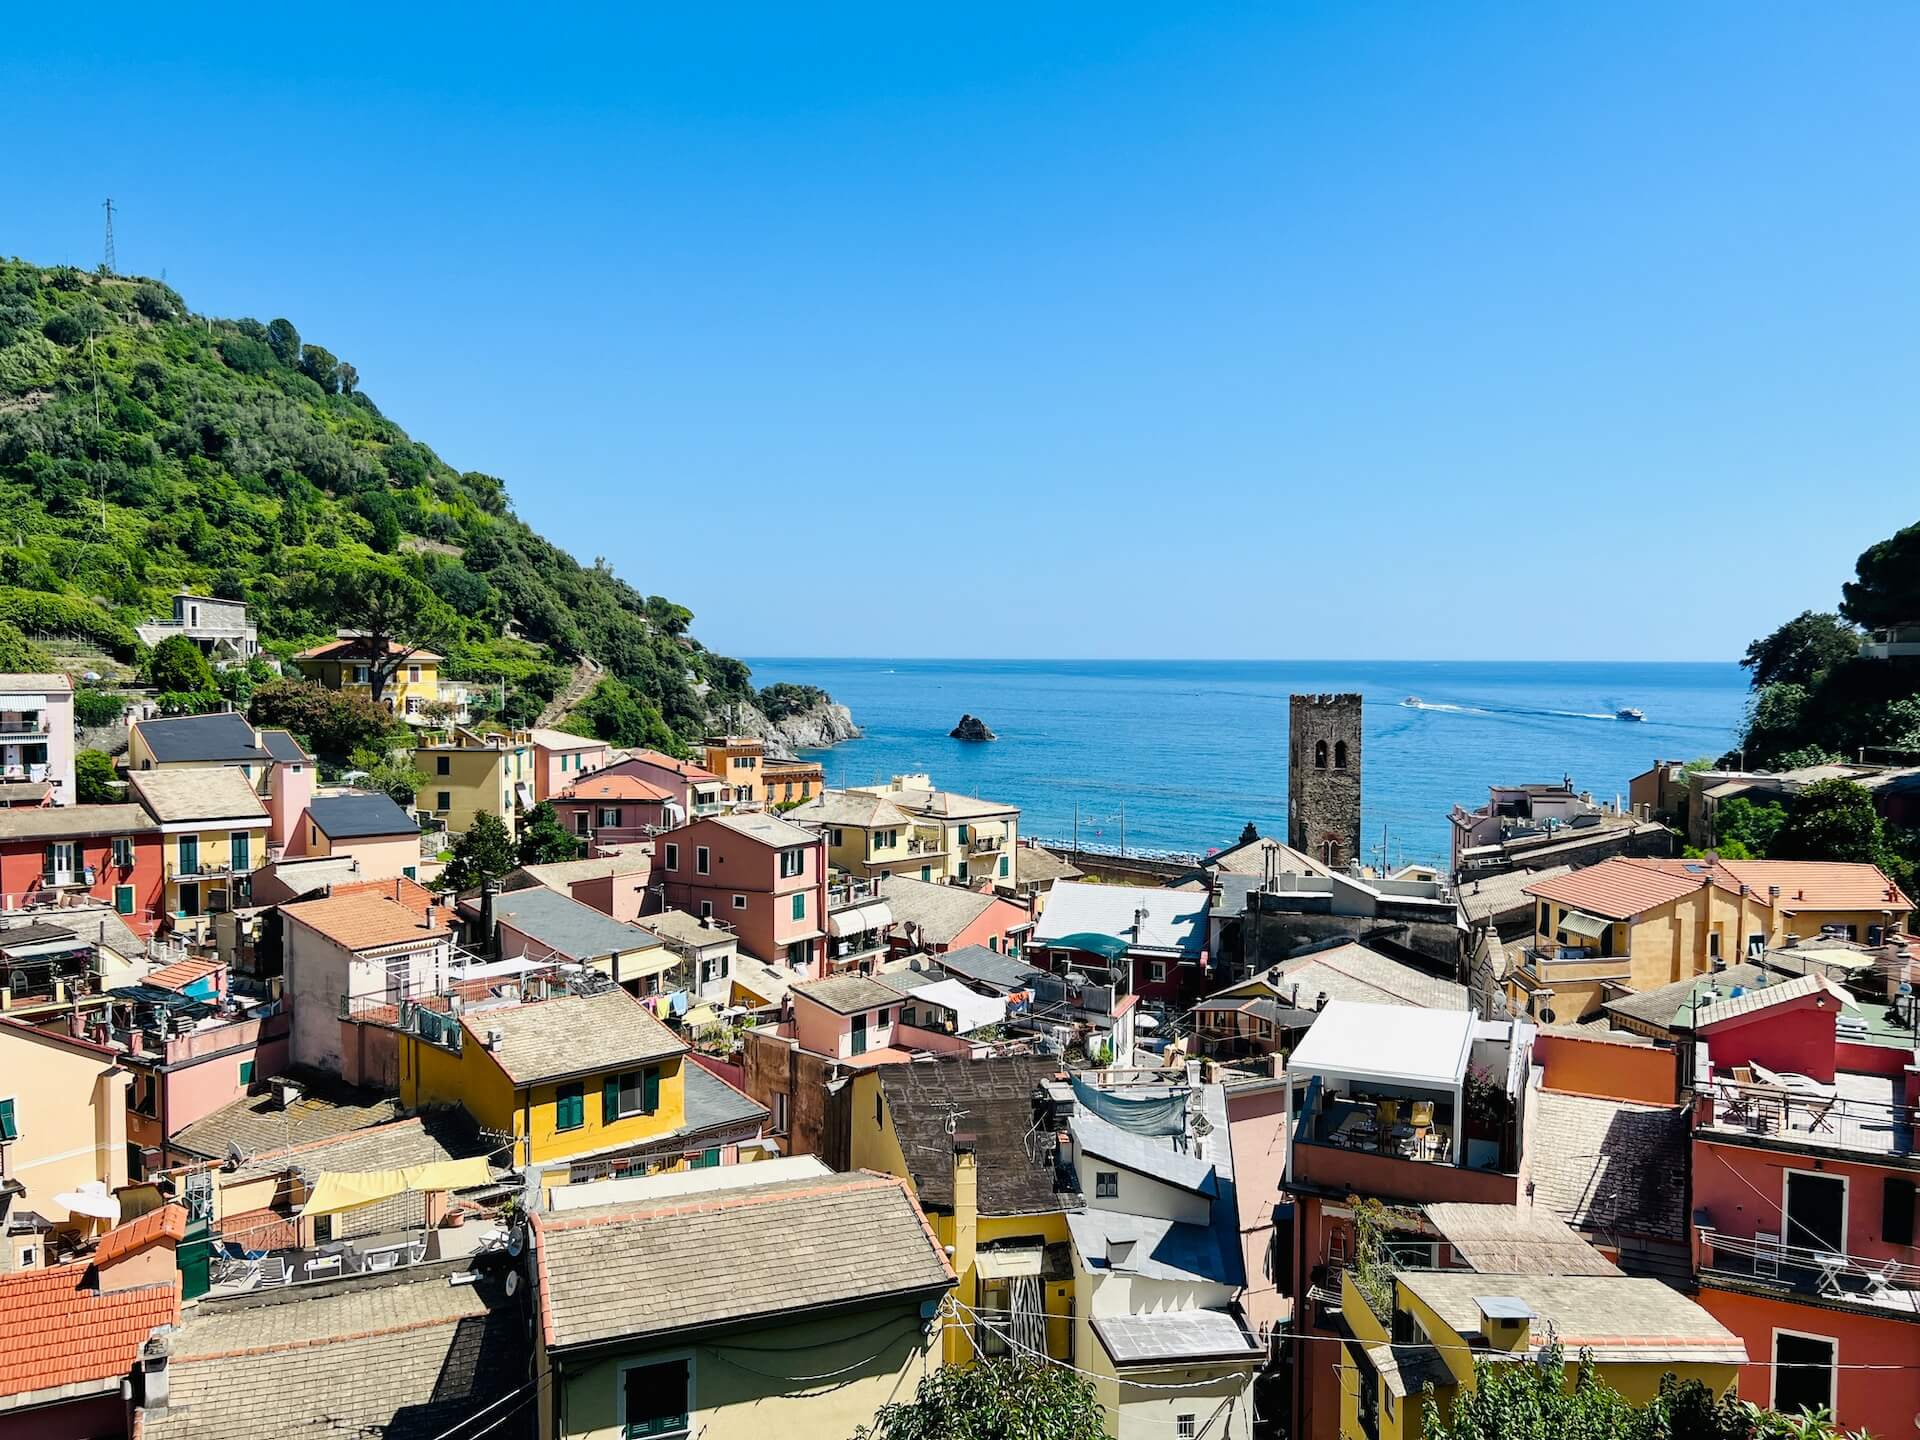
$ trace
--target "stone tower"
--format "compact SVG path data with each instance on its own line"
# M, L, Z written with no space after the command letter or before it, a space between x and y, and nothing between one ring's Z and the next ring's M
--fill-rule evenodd
M1287 844L1341 870L1360 856L1362 785L1362 696L1349 694L1291 695L1288 787L1289 809Z

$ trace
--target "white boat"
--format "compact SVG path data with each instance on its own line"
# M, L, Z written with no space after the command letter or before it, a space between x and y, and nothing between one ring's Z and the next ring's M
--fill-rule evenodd
M1630 707L1624 707L1616 711L1616 719L1623 721L1629 721L1640 722L1645 720L1644 712L1638 708Z

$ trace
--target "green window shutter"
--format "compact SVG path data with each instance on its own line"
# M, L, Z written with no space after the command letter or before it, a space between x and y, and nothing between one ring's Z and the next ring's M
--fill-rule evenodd
M584 1123L584 1088L579 1083L560 1087L556 1094L555 1107L555 1125L557 1130L569 1130L581 1127Z
M616 1122L620 1117L620 1077L616 1075L608 1075L603 1082L603 1124L610 1125Z
M927 882L931 880L931 869L930 865L922 865L920 873L920 878L923 882Z
M1009 876L1009 858L1003 855L999 861L999 873L1000 877L1004 878Z
M239 1069L239 1075L240 1083L244 1086L251 1085L254 1079L255 1071L255 1062L250 1060L241 1062Z
M963 844L967 843L969 839L969 826L962 824L958 826L957 834L959 842Z
M805 919L806 912L805 901L805 892L796 892L792 898L792 918L797 921Z
M643 1110L649 1114L656 1113L660 1107L660 1071L656 1068L650 1068L644 1072L643 1087Z
M134 910L135 892L134 887L129 885L115 886L115 906L116 912L122 915L132 914Z
M18 1139L18 1129L15 1111L15 1101L12 1097L0 1101L0 1141L12 1142Z
M688 1164L688 1168L712 1168L720 1165L720 1150L716 1147L707 1150L691 1158Z

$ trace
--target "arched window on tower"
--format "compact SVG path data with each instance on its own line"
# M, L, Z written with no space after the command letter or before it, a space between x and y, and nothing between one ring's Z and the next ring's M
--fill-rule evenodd
M1328 764L1328 746L1325 740L1316 742L1314 763L1316 768L1325 769Z
M1347 766L1348 760L1348 751L1346 742L1343 740L1336 742L1334 749L1334 764L1335 768L1344 770Z

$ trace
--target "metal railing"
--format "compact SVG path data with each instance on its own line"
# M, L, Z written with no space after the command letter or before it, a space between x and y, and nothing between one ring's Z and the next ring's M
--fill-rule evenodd
M196 861L192 866L183 866L171 861L165 867L165 879L188 881L200 879L217 879L238 875L243 876L251 873L251 864L236 866L229 862L216 863Z
M975 836L969 843L969 850L971 854L982 854L995 853L1004 848L1004 836Z
M1786 1243L1782 1236L1768 1232L1753 1236L1730 1235L1709 1225L1698 1225L1701 1243L1709 1253L1701 1268L1839 1299L1862 1299L1874 1304L1920 1311L1920 1266L1891 1258L1875 1260L1818 1247Z
M51 721L44 717L37 720L12 720L0 721L0 736L22 736L45 735L50 733Z
M836 883L828 886L828 905L830 910L843 908L881 899L881 881L877 878L865 878Z
M1760 1084L1717 1080L1699 1096L1695 1119L1702 1129L1773 1137L1884 1154L1905 1154L1913 1151L1913 1108L1898 1101L1887 1103Z

